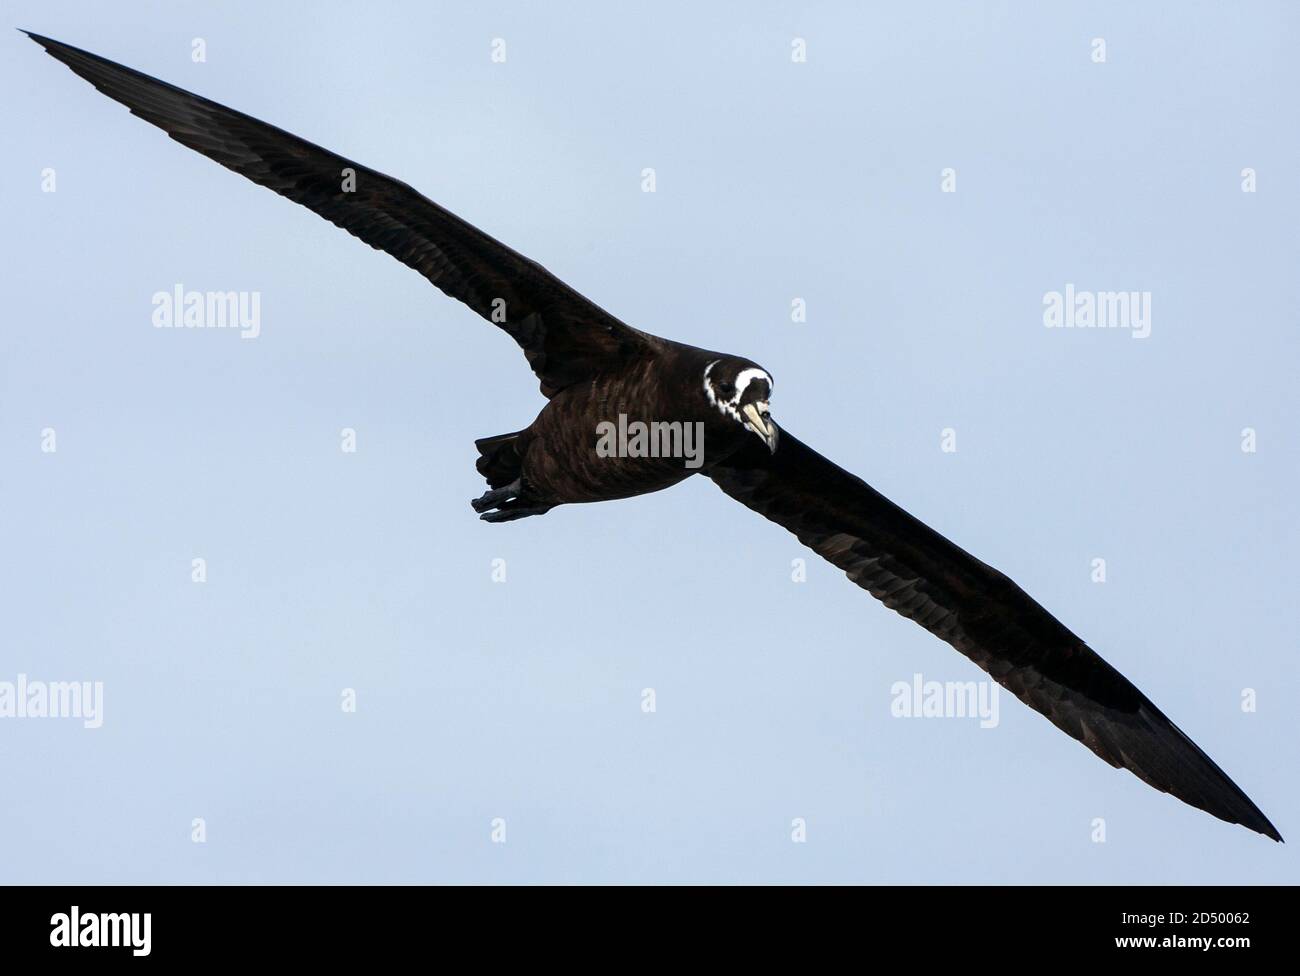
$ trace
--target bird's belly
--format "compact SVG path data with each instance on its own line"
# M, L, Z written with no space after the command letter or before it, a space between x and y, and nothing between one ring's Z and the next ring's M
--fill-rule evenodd
M667 424L651 421L642 421L622 415L618 419L587 425L544 425L528 446L523 471L528 483L556 502L586 502L624 498L661 490L682 481L701 468L704 456L702 430L688 423Z
M609 383L570 390L553 399L531 425L522 469L526 481L554 503L598 501L629 497L665 489L700 471L705 464L705 423L666 409L652 384L620 377Z

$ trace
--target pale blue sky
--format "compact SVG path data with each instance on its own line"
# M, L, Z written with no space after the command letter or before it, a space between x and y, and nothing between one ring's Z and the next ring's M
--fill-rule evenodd
M0 679L103 680L104 727L57 720L0 720L2 882L394 881L1295 882L1298 853L1185 806L1114 770L1005 694L999 723L891 718L889 687L898 680L982 678L974 665L810 556L807 583L789 580L798 542L697 478L667 493L490 527L475 520L474 438L526 426L543 403L514 344L393 260L174 143L11 31L0 64L6 327L0 331ZM757 359L776 375L775 418L1025 588L1155 699L1294 841L1300 834L1296 651L1298 252L1297 8L1287 3L756 5L335 4L298 17L288 4L30 2L7 3L5 22L68 41L250 113L409 182L642 329ZM152 329L150 295L175 285L261 291L262 335ZM1068 284L1152 292L1152 335L1044 329L1041 297ZM358 430L357 454L339 451L340 428ZM790 63L794 36L808 39L808 63ZM208 560L208 583L189 581L194 556ZM788 321L794 296L808 301L807 323ZM190 843L192 818L206 818L208 843ZM957 169L957 193L939 192L944 167ZM657 169L657 193L641 193L642 168ZM1090 581L1092 558L1107 559L1108 582ZM940 452L942 428L957 430L957 453ZM207 63L190 61L191 38L206 39ZM492 38L507 40L507 63L489 60ZM1245 426L1258 430L1257 454L1239 448ZM507 844L489 840L494 817L506 818ZM790 842L794 817L807 819L807 843ZM1258 193L1240 191L1244 167L1257 170ZM57 430L57 454L40 451L44 427ZM1257 690L1258 712L1242 713L1242 689ZM1091 61L1092 38L1106 38L1106 64ZM506 559L508 582L491 582L492 560Z

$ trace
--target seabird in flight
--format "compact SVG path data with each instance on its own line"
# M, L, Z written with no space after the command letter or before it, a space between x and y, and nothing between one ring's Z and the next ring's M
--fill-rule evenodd
M253 181L305 206L375 248L385 251L506 332L520 346L548 401L533 423L520 431L478 440L478 468L490 489L472 504L489 523L543 514L558 505L623 498L660 490L698 473L714 481L726 494L789 531L889 608L911 619L967 656L1013 694L1108 762L1199 809L1281 841L1278 831L1238 786L1137 688L1002 573L979 561L777 425L768 411L774 382L767 370L742 357L712 352L638 331L601 309L533 262L399 182L261 121L80 49L29 33L54 58L175 140ZM602 450L600 441L616 423L627 428L688 424L703 434L704 451L695 467L655 450Z

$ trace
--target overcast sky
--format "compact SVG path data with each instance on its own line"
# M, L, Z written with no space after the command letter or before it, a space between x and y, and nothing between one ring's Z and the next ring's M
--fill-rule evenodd
M898 718L891 711L896 682L982 680L978 668L700 478L660 494L492 526L473 517L475 438L525 427L545 402L513 343L394 260L167 139L11 31L0 61L6 322L0 341L0 680L103 682L101 727L73 718L1 719L3 882L353 881L1284 882L1300 878L1296 852L1186 806L1111 768L1005 693L993 728L972 717ZM981 3L768 5L342 4L295 16L289 4L23 2L5 18L228 104L407 181L643 330L752 357L774 373L776 420L1024 587L1141 688L1227 771L1289 838L1299 835L1296 604L1299 206L1295 5ZM260 333L153 328L151 296L176 288L259 293ZM1066 290L1149 294L1149 330L1045 328L1044 296Z

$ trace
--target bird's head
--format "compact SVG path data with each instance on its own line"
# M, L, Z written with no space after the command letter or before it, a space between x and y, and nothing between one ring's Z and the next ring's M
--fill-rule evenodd
M728 357L711 361L705 368L703 379L703 389L708 400L722 415L739 424L763 441L771 452L775 452L778 444L779 430L770 417L769 405L773 384L772 376L765 370L746 360Z

